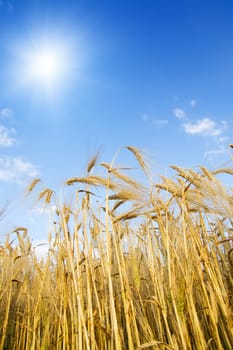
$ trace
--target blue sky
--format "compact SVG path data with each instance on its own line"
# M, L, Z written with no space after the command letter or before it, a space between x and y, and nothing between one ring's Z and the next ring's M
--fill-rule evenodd
M108 1L104 0L62 1L28 1L0 0L0 175L1 207L14 202L15 208L23 205L19 200L25 185L35 176L42 178L45 184L56 189L69 177L83 175L87 161L100 147L103 161L110 161L119 146L132 145L146 150L153 161L152 165L155 173L164 174L171 163L189 168L204 164L212 168L231 163L227 144L232 143L233 87L233 2L225 0L220 1L178 0L126 0ZM58 74L50 83L27 68L32 64L31 57L33 52L42 50L47 47L60 59ZM119 159L120 164L131 164L132 158L124 151ZM9 226L22 225L24 221L16 223L9 209L6 216Z

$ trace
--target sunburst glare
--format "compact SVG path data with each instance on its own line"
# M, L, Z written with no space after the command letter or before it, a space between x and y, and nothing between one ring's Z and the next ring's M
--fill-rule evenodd
M35 52L29 57L29 61L28 72L29 76L32 80L36 80L42 82L51 82L56 79L58 79L60 74L62 73L64 66L60 56L59 58L59 53L56 52L48 49L43 49Z
M73 76L72 73L77 72L77 60L74 60L74 53L71 52L71 44L62 40L57 40L48 39L46 40L33 40L16 47L15 53L17 57L17 63L12 72L12 84L17 89L28 89L36 91L38 93L53 95L62 87L64 87L67 81L68 77Z

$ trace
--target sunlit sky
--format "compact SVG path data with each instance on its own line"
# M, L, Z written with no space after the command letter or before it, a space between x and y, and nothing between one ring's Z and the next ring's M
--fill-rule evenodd
M153 161L152 166L155 173L165 174L169 165L174 164L186 167L205 165L212 168L231 163L228 144L232 143L233 89L233 2L225 0L169 0L124 0L28 1L0 0L0 175L1 207L9 206L6 212L7 227L26 224L21 216L14 216L12 207L21 206L19 198L32 177L39 176L48 186L56 189L69 177L83 175L88 159L100 148L102 161L110 161L119 146L131 145L144 149ZM124 151L118 161L126 165L132 160Z

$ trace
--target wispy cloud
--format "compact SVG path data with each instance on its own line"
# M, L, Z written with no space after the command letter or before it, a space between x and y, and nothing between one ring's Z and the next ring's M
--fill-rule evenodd
M179 121L179 123L185 134L192 136L201 137L207 142L202 146L208 149L204 153L205 160L212 163L219 160L222 158L227 156L229 149L227 143L229 143L229 136L227 135L227 131L229 127L226 120L219 121L206 117L193 120L188 114L192 112L191 107L194 108L197 103L195 99L190 99L188 113L182 108L177 108L173 109L173 113Z
M229 141L229 136L220 136L218 139L219 143L222 144L223 144Z
M213 120L209 118L198 119L196 123L189 122L185 123L182 125L184 129L185 133L194 135L205 136L220 136L227 128L227 122L222 120L221 125L218 124Z
M46 205L42 206L37 206L30 210L30 214L31 213L38 215L49 215L57 212L58 210L57 206L55 205L44 206Z
M166 119L161 119L153 117L146 113L145 113L142 115L142 119L144 123L149 123L155 126L163 126L167 125L169 121Z
M145 112L142 116L142 120L145 122L148 122L150 118L148 114L146 113Z
M174 108L173 110L173 114L174 114L176 118L181 119L185 118L186 114L184 110L180 108Z
M168 120L166 119L153 119L153 124L157 126L161 126L166 125L168 124Z
M222 135L215 138L213 139L214 143L212 143L211 148L204 153L204 156L208 162L213 162L221 160L222 161L224 156L225 157L228 156L227 159L229 156L229 137L227 136Z
M204 153L205 162L209 162L207 163L214 166L220 162L224 162L224 160L229 161L229 147L230 146L221 144L216 147L209 150Z
M0 146L3 147L9 147L13 146L16 142L16 139L11 135L15 134L15 129L9 129L6 127L2 125L0 125Z
M7 121L13 117L13 113L12 109L8 108L3 108L1 109L0 110L0 120L1 120L3 124L0 124L0 147L8 147L13 146L16 142L16 140L14 136L16 132L14 128L9 128L4 125Z
M206 151L204 155L206 156L204 157L209 157L213 158L213 157L228 153L229 152L227 147L221 146L220 147L220 148L207 151Z
M30 178L34 178L34 177L38 176L38 171L35 166L31 163L23 160L22 158L5 156L0 158L0 181L11 183L22 184Z
M13 2L7 1L0 0L0 10L5 8L9 11L13 10L14 7L12 3Z
M191 107L195 107L197 102L195 101L197 100L194 99L190 100L190 105Z
M30 162L25 160L18 156L0 156L0 181L5 182L19 184L19 185L23 184L31 178L38 176L38 171L36 167ZM12 109L8 108L2 108L0 111L0 118L1 122L0 127L0 147L10 147L16 145L16 139L15 137L16 131L14 128L10 128L5 125L14 115Z
M47 255L49 251L49 242L46 240L39 240L35 242L33 246L35 254L36 254L37 258L39 261L44 258L46 258Z
M3 119L8 119L13 117L13 111L9 108L4 108L0 109L0 118Z

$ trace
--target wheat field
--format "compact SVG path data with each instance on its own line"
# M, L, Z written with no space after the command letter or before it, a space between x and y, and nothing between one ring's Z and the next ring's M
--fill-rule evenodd
M231 350L233 345L233 192L219 180L219 174L226 173L233 176L233 167L211 171L204 167L194 170L172 166L173 174L170 178L162 176L158 183L153 183L142 152L128 145L124 150L131 153L147 180L140 182L126 171L116 166L117 153L111 163L100 163L97 153L88 163L85 176L67 179L59 195L44 186L40 179L35 179L27 188L28 195L34 197L51 212L51 228L48 233L48 252L41 259L37 256L27 228L17 226L0 245L0 349L41 350L101 349L116 350L124 349L187 350Z

